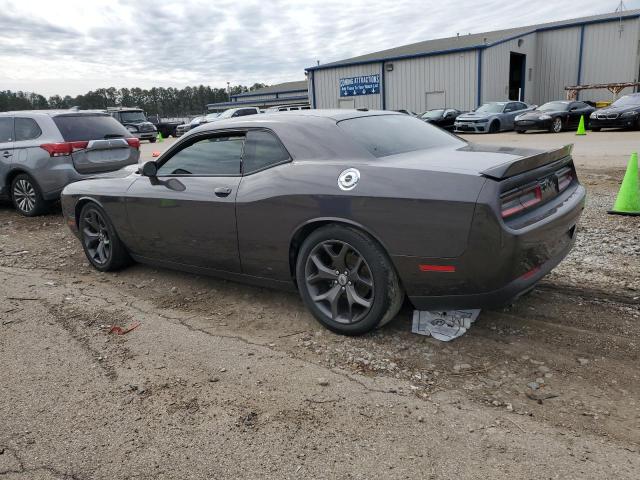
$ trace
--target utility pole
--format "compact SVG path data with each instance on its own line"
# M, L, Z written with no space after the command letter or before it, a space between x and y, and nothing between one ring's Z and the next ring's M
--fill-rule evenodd
M227 89L228 97L228 101L231 102L231 95L230 82L227 82Z

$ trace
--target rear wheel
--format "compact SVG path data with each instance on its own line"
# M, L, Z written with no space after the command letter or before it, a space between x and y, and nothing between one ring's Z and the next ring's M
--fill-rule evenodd
M97 270L104 271L110 271L119 269L130 263L130 258L125 247L119 238L112 224L103 209L94 203L89 203L82 208L80 215L79 226L82 245L86 256L89 261Z
M13 180L11 184L11 196L16 210L22 215L30 217L37 216L46 213L49 204L43 198L40 189L36 182L28 174L18 174Z
M153 137L149 139L150 144L151 143L155 143L156 141L156 137Z
M335 332L350 335L358 335L368 332L389 322L398 313L404 298L404 293L394 268L384 251L372 238L355 229L339 225L331 225L314 231L304 242L299 252L296 267L296 277L301 296L306 306L321 324Z
M550 132L553 133L559 133L562 131L563 127L563 123L561 117L557 117L552 120L551 128L550 126Z
M490 124L489 129L489 133L498 133L500 129L500 125L498 121L494 121Z

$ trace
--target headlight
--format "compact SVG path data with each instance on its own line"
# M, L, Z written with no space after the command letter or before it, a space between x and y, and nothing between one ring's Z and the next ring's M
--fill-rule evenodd
M541 120L547 120L551 119L551 116L546 114L542 114L544 115L540 115L539 118Z
M590 117L591 119L595 119L597 114L597 112L595 111L591 113Z
M639 113L635 111L629 111L631 112L626 112L621 114L621 117L625 117L627 118L636 116Z
M129 132L137 132L137 128L134 126L129 125L129 126L126 127Z

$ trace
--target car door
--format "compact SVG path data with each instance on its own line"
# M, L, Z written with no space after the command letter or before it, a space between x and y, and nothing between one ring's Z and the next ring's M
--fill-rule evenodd
M585 116L585 121L587 121L592 109L590 106L582 102L572 102L569 107L569 127L577 127L579 123L581 116Z
M6 177L10 169L14 154L14 118L11 116L0 116L0 189L0 193L8 193L9 185L5 185L6 181Z
M518 102L509 102L505 107L503 116L503 120L501 121L502 129L505 130L510 130L514 128L515 117L521 113L524 109L519 106L522 105Z
M129 226L132 232L133 243L130 247L133 253L146 257L182 264L236 273L240 271L235 210L235 201L241 177L241 161L245 137L243 132L226 132L222 133L202 132L170 150L158 162L157 177L138 177L127 191L127 209Z

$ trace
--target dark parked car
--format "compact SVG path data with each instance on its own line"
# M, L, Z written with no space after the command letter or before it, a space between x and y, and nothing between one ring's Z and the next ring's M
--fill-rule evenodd
M465 113L455 109L432 109L424 112L418 116L419 119L447 130L453 130L455 121L460 114Z
M590 128L594 131L599 131L603 128L631 128L640 129L640 93L635 93L624 96L617 100L610 106L593 112L590 117Z
M194 118L190 121L186 123L177 126L176 131L176 137L180 137L190 130L208 122L207 121L205 116L199 116Z
M515 117L527 111L533 110L535 107L519 101L506 101L504 102L488 102L471 112L460 114L457 118L454 124L454 131L464 133L496 133L513 129Z
M577 101L554 101L546 103L532 111L521 114L515 118L515 129L519 134L529 130L546 130L552 133L559 133L566 129L577 128L581 117L584 117L585 127L588 127L589 121L589 117L595 108L583 102Z
M155 114L155 115L148 116L148 120L154 125L158 133L160 133L164 138L168 138L172 136L176 138L176 130L179 125L183 124L183 120L179 120L163 119L159 115Z
M297 288L310 311L325 327L347 334L361 334L386 323L396 315L406 295L417 309L477 308L509 302L530 289L566 256L574 244L577 223L584 205L585 190L577 180L569 147L548 152L473 145L417 119L398 113L345 110L315 110L258 115L215 122L188 133L154 162L145 163L140 173L132 170L120 178L89 180L66 187L62 202L64 217L79 239L91 264L100 271L115 270L133 260L273 287Z
M116 107L112 108L108 108L107 113L109 114L119 122L134 136L140 140L147 140L153 144L156 140L157 130L153 123L149 122L146 117L144 111L138 108Z
M17 211L26 216L34 216L44 213L52 202L57 201L63 188L69 183L138 163L140 142L118 122L103 112L67 110L47 110L43 111L21 111L0 113L0 196L12 200Z

